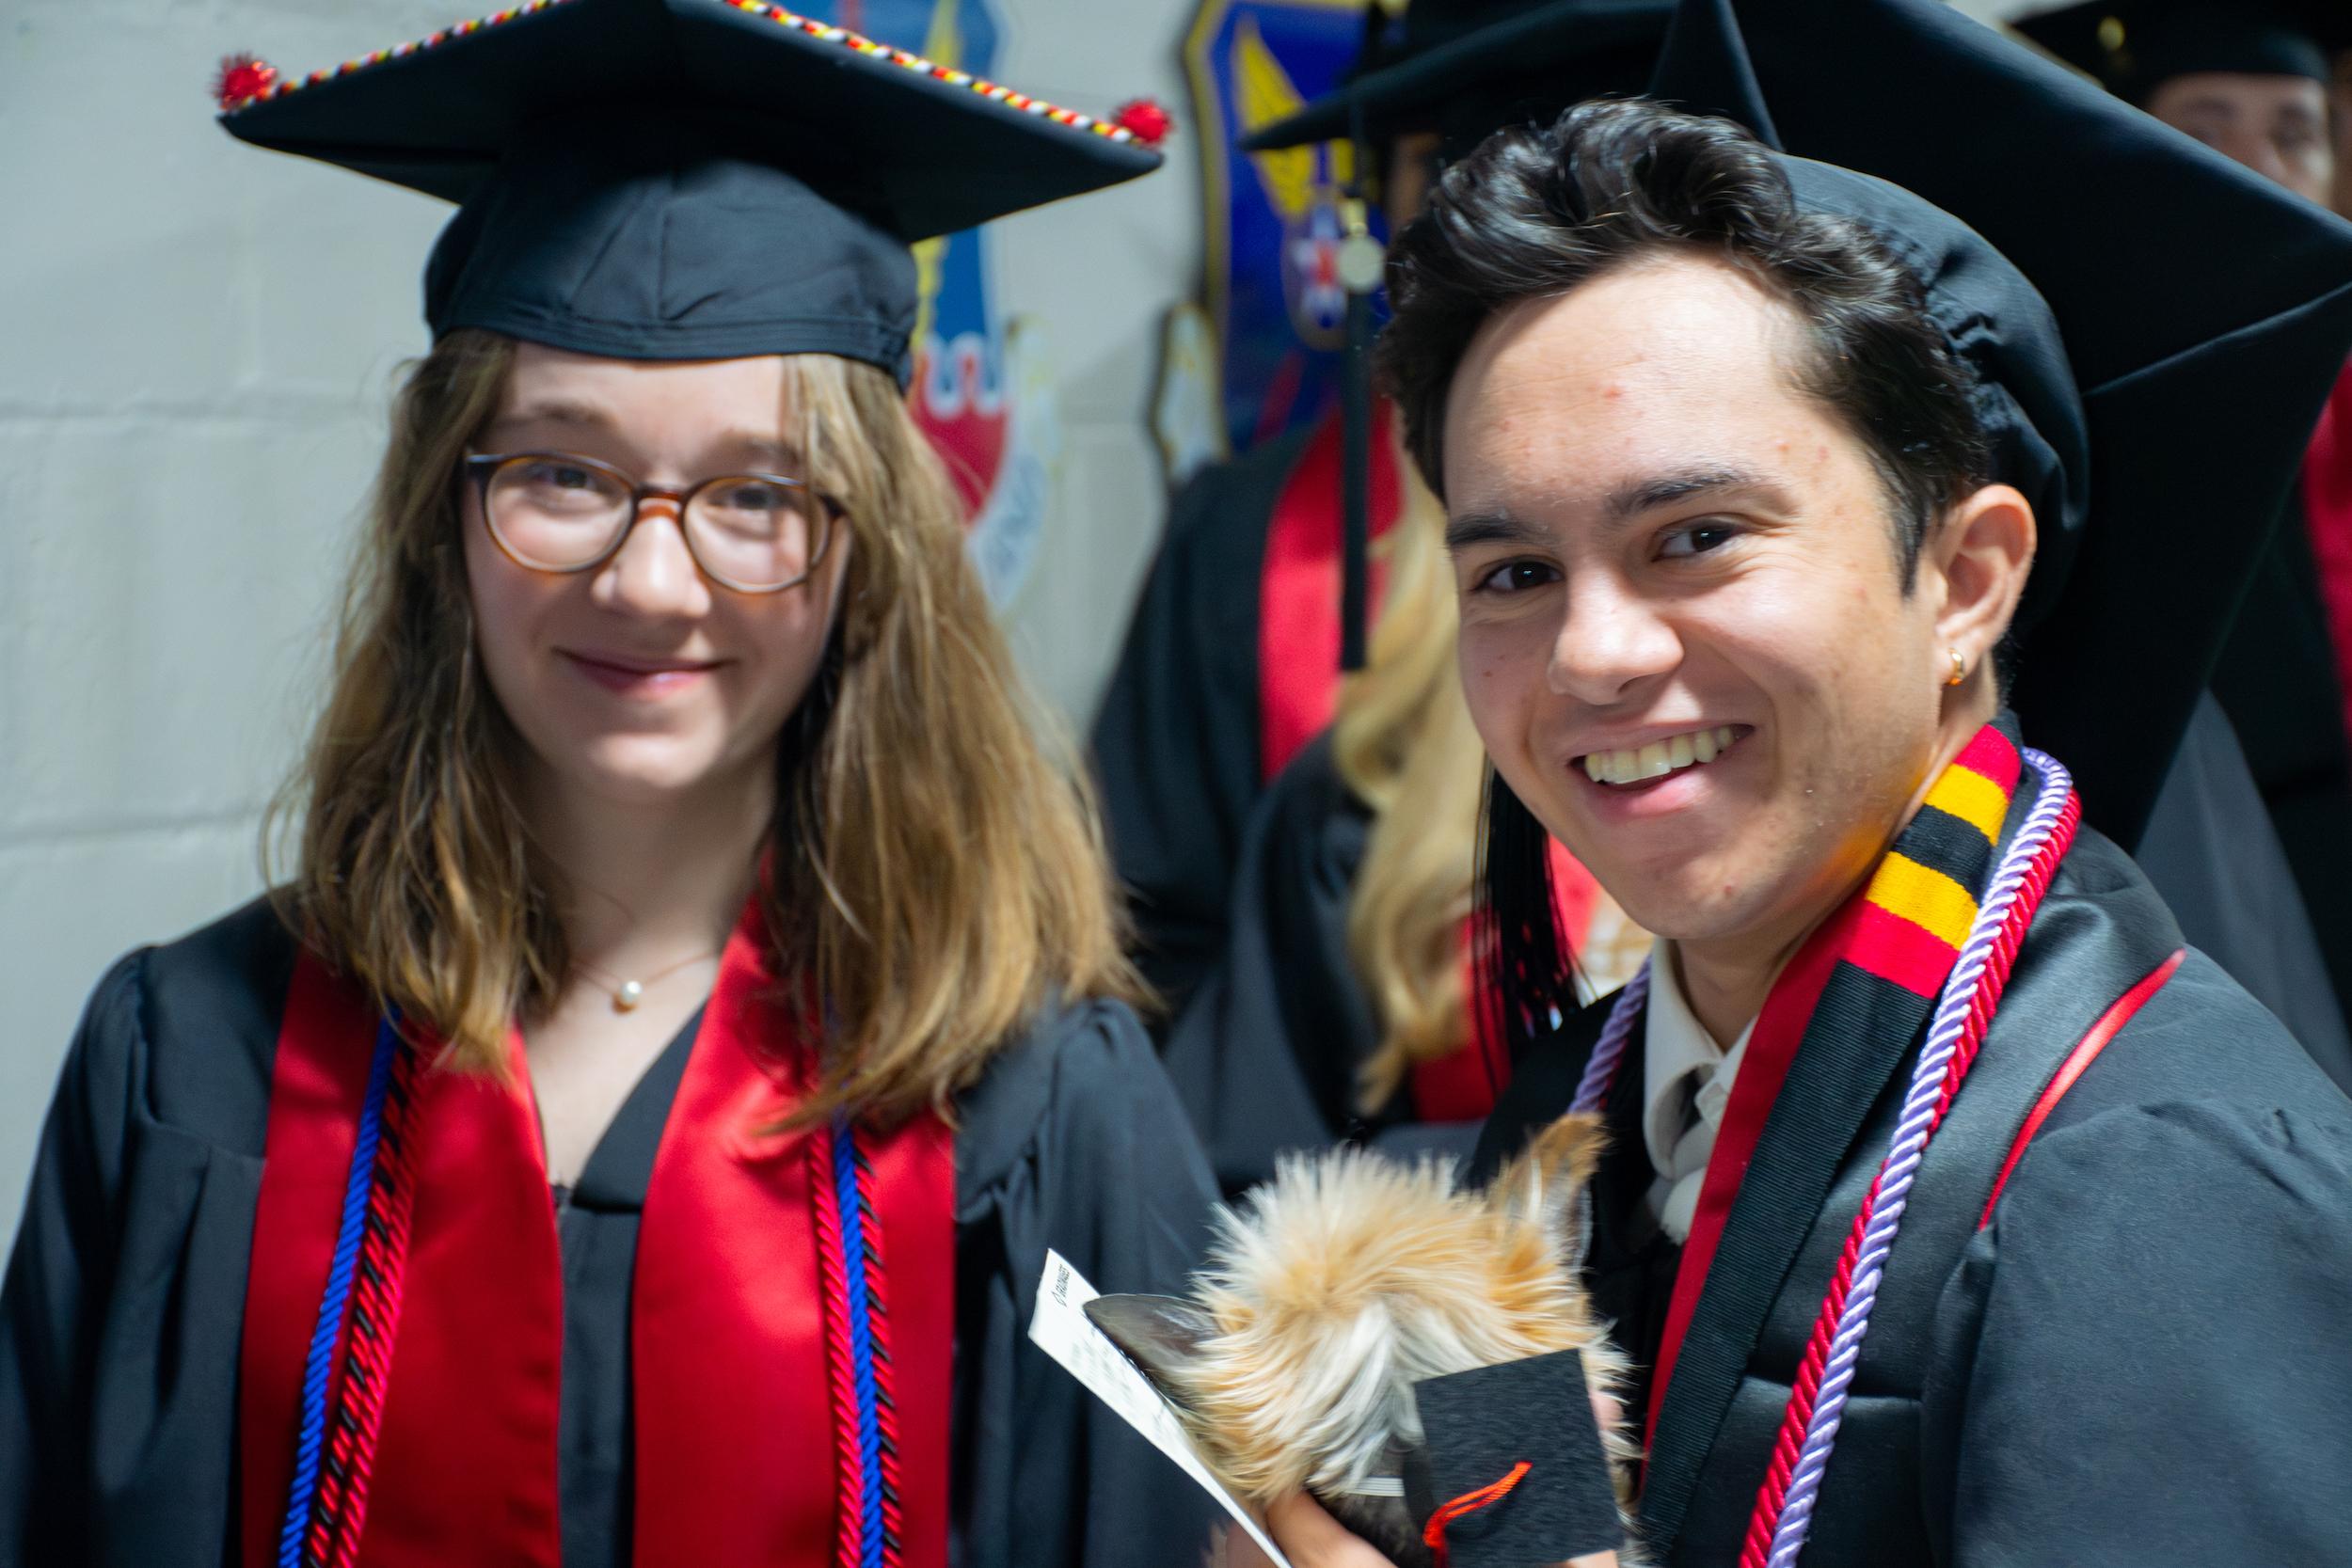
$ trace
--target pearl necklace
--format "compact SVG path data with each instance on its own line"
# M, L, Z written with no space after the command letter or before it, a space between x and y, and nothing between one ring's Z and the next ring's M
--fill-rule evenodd
M720 953L712 951L693 955L639 978L623 978L580 960L575 960L573 967L597 981L611 993L614 1010L623 1013L633 1011L641 1003L648 987L693 964L718 958Z

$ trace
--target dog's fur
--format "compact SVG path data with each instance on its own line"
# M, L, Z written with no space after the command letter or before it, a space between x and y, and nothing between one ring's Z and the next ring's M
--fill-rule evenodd
M1627 1369L1581 1287L1584 1192L1606 1137L1597 1117L1572 1114L1545 1129L1483 1194L1457 1191L1447 1167L1430 1162L1408 1167L1353 1148L1289 1162L1236 1212L1224 1212L1209 1267L1196 1279L1194 1307L1167 1301L1142 1354L1130 1333L1114 1332L1185 1417L1209 1463L1238 1494L1259 1503L1302 1487L1401 1562L1428 1560L1401 1500L1360 1494L1367 1477L1395 1474L1399 1451L1422 1442L1411 1385L1422 1379L1570 1349L1580 1353L1589 1388L1613 1395ZM1623 1511L1638 1449L1621 1433L1603 1434Z

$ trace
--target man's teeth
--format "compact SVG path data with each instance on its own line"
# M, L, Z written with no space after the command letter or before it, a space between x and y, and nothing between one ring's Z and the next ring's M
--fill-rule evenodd
M1635 749L1597 752L1584 755L1581 763L1590 779L1597 783L1621 784L1643 782L1694 764L1708 764L1731 746L1737 735L1733 726L1724 725L1679 735Z

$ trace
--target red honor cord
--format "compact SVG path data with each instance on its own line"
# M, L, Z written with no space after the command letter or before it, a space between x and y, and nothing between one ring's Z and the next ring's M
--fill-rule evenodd
M1448 1525L1455 1519L1486 1508L1505 1497L1532 1469L1532 1462L1520 1461L1502 1479L1446 1502L1433 1512L1424 1528L1423 1540L1436 1555L1440 1568L1444 1565L1447 1554L1444 1533Z

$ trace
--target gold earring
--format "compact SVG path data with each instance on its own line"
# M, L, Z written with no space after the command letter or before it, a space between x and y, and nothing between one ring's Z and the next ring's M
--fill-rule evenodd
M1954 647L1948 650L1952 664L1951 673L1943 684L1947 687L1957 687L1965 680L1967 673L1966 662L1961 651Z

